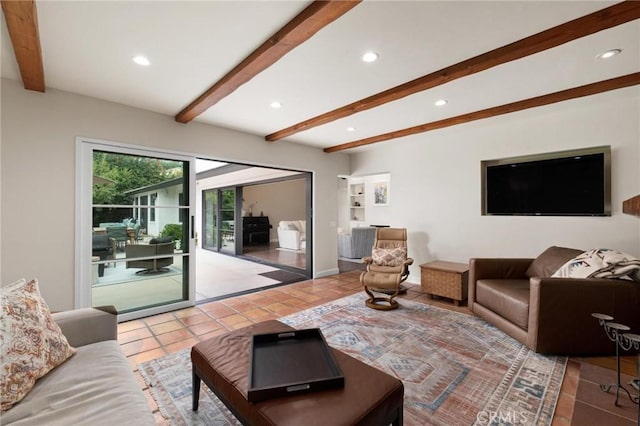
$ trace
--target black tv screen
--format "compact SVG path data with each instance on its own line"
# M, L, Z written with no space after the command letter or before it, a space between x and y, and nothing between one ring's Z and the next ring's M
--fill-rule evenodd
M611 214L610 201L610 146L538 155L486 161L482 161L483 181L483 215L529 215L552 216L607 216Z

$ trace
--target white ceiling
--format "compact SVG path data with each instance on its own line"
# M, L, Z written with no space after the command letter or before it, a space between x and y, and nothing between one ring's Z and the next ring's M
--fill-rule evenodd
M196 121L237 129L262 136L509 43L616 3L593 1L383 1L366 0L197 118ZM46 87L53 88L125 104L173 116L212 85L310 3L297 1L41 1L37 5ZM323 148L403 128L640 71L640 19L564 45L451 83L297 134L284 140ZM21 79L3 18L1 74L4 78ZM597 54L612 48L624 49L622 54L608 60L595 59ZM379 61L364 64L359 58L368 49L380 53ZM153 65L141 68L130 60L134 54L145 54ZM444 107L434 107L433 102L442 97L450 102ZM284 105L279 110L268 107L276 99ZM350 126L357 128L353 133L345 130Z

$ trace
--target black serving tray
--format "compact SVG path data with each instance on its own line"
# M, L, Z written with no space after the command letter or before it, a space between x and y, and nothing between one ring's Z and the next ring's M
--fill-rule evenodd
M294 330L275 333L252 335L249 363L249 382L247 399L251 402L255 402L299 393L330 389L344 386L344 376L339 366L336 362L319 328L310 329Z

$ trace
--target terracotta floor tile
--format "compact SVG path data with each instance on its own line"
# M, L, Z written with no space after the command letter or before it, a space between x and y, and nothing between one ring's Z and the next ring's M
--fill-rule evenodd
M127 357L128 360L133 369L137 368L137 365L144 362L164 356L167 353L161 348L157 348L159 349L154 349L149 351L143 352Z
M160 334L165 333L183 328L183 325L179 321L174 319L173 321L165 322L155 325L150 327L153 333L157 335Z
M191 308L187 308L176 311L173 312L174 316L181 319L182 318L188 317L200 314L202 314L202 311L197 307L193 307Z
M306 295L302 295L298 297L301 299L310 302L318 301L322 299L322 298L316 295L308 294Z
M219 302L210 302L212 303L200 305L200 309L206 312L216 318L220 318L226 316L236 314L236 311L223 304Z
M243 313L250 310L254 309L258 306L256 304L249 302L245 302L243 303L238 303L230 306L232 309L239 313Z
M174 353L184 349L188 349L192 347L200 341L197 337L193 337L188 339L184 340L165 346L166 351L169 353Z
M156 336L157 340L163 345L166 346L179 341L188 339L194 337L194 334L187 329L181 329L162 334Z
M143 328L145 327L145 323L141 320L133 320L131 321L124 322L118 324L117 329L118 333L121 333L137 329Z
M562 417L566 419L572 419L573 410L575 403L575 397L571 395L565 393L561 393L559 397L557 402L555 411L554 416Z
M218 321L223 325L229 327L234 325L235 324L249 321L245 317L239 314L235 314L233 315L228 316L218 319Z
M159 324L165 322L172 321L176 319L172 312L168 312L170 313L159 314L159 315L143 318L143 320L148 326Z
M118 343L123 344L128 343L133 341L151 337L152 335L151 331L147 327L124 332L118 334Z
M576 401L576 402L572 419L572 425L579 426L635 426L637 422L608 413L591 406L580 401Z
M571 424L571 420L564 418L558 418L554 416L552 421L551 426L570 426Z
M277 302L264 307L266 309L272 312L279 313L283 311L289 310L291 307L284 304L280 302Z
M253 324L253 322L247 321L246 322L242 322L236 323L230 326L230 329L234 330L246 327L247 326L249 326Z
M158 348L160 347L160 343L153 337L148 337L148 338L137 340L127 343L121 345L122 350L126 356L134 355L138 353L147 351Z
M209 320L209 321L190 326L188 328L192 333L198 336L206 334L216 330L224 330L224 328L221 324L214 320Z
M270 315L270 312L260 308L255 308L253 309L242 313L247 318L252 320L265 318L266 317Z
M206 339L210 338L221 335L228 332L228 330L224 328L220 328L204 334L198 336L201 341L208 340Z
M194 325L197 324L212 320L211 319L210 316L205 313L201 311L198 311L198 313L195 313L189 316L182 317L178 320L186 326Z
M566 370L566 375L579 377L580 375L580 369L581 363L575 360L571 359L568 360Z
M579 376L565 374L565 376L562 383L561 392L567 393L568 395L572 395L575 397L577 390L579 382Z
M282 304L283 303L287 305L301 309L303 309L309 306L309 302L306 301L298 298L290 298L282 300Z

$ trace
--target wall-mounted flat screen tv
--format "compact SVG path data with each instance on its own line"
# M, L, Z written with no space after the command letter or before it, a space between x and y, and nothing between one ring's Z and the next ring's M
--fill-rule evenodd
M482 215L580 216L611 216L610 164L611 150L609 145L575 150L493 160L482 161Z

